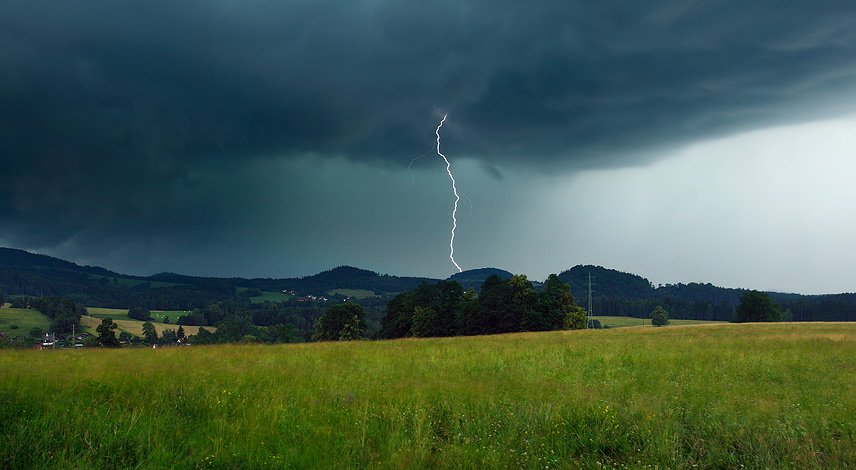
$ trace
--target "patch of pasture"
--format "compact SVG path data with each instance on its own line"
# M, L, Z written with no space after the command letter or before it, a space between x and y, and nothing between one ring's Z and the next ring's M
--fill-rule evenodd
M644 319L620 316L592 316L591 319L597 319L601 324L603 328L615 328L634 327L645 326L650 327L652 326L650 318ZM722 323L724 322L696 320L682 320L670 319L670 323L666 326L675 326L696 325Z
M2 307L0 310L0 331L8 334L28 336L31 329L35 327L41 328L42 330L47 331L51 322L50 318L38 311L33 309L15 309ZM9 328L13 325L18 326L17 331Z
M114 320L131 320L127 315L128 313L128 309L113 309L109 308L87 307L87 312L88 310L90 316L101 319L106 318L110 318Z
M124 331L139 337L143 337L143 326L144 322L131 319L112 319L117 326L117 333ZM103 319L95 316L89 317L81 317L81 326L84 331L89 333L96 334L96 329L102 322ZM162 335L163 331L167 329L177 330L180 325L172 324L167 324L152 322L158 335ZM186 335L194 335L198 333L200 326L181 325ZM210 332L215 332L218 328L211 326L203 327ZM110 317L106 315L104 318Z
M276 302L280 302L285 301L293 297L292 295L280 292L264 291L261 296L253 297L250 298L251 303L264 303L265 301Z
M353 297L359 299L376 296L375 292L370 290L360 289L336 289L328 291L328 295L340 295Z

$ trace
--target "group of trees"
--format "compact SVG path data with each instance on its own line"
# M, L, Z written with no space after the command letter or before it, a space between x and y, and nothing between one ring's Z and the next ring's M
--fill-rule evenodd
M379 337L388 338L494 334L524 331L540 331L564 329L579 329L585 327L585 311L574 304L574 299L570 292L570 287L555 275L549 277L540 292L536 291L532 282L523 275L516 275L506 279L493 274L484 281L478 296L472 288L464 292L460 284L455 281L440 281L434 284L424 282L412 290L398 295L388 302Z
M783 318L780 305L774 303L770 295L766 293L753 290L743 294L736 309L736 316L733 321L739 323L746 322L781 322Z
M28 301L28 307L37 309L51 319L49 331L54 333L65 334L80 330L80 320L82 316L87 314L87 309L70 298L61 298L57 296L50 296L39 299L31 297Z
M311 338L314 341L328 341L361 339L365 337L366 331L366 325L365 321L366 313L364 307L352 302L349 302L341 304L337 304L328 308L324 315L321 316L314 326L314 332Z
M309 341L314 333L314 326L325 313L332 302L312 301L301 301L293 298L282 302L245 303L236 301L223 301L194 310L178 318L175 324L201 326L218 326L225 323L265 327L281 325L292 325L294 333L300 340ZM380 329L380 323L384 313L385 299L379 297L360 300L357 302L364 308L365 314L364 322L367 331L376 331ZM257 332L262 336L269 336L261 332Z

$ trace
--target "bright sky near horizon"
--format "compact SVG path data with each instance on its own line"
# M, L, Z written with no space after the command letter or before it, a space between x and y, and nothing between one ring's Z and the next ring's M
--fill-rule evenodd
M709 282L717 285L803 293L856 292L856 225L851 208L856 197L856 3L835 1L760 1L548 2L535 6L503 1L448 0L417 4L389 1L242 2L156 1L130 4L96 0L69 3L11 0L0 8L0 244L137 275L168 271L197 275L259 277L300 277L345 264L397 275L446 277L457 271L448 256L454 197L443 160L430 152L441 117L449 112L440 135L461 195L454 257L463 269L498 267L539 280L579 264L595 264L644 276L656 283Z

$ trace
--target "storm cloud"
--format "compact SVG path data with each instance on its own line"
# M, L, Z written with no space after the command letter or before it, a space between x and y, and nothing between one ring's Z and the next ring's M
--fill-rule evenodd
M817 120L853 112L856 92L856 4L843 1L772 1L538 2L536 6L512 1L246 1L126 2L83 0L67 3L12 0L0 4L0 216L7 242L28 247L47 247L99 235L119 245L136 237L150 241L174 232L209 233L226 224L257 223L272 206L256 183L266 180L264 164L315 161L400 170L430 145L440 115L451 113L443 148L479 165L496 178L515 170L545 174L649 165L691 142L769 126ZM301 198L300 181L292 181L294 198Z

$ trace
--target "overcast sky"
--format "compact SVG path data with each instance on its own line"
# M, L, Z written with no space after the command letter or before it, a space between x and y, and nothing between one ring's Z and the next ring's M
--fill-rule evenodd
M168 271L206 276L289 277L308 275L344 264L384 273L445 278L457 271L449 257L454 197L444 163L435 150L435 130L447 112L440 139L461 195L454 258L462 268L499 267L540 280L578 264L594 264L642 275L655 283L708 282L723 286L807 293L856 292L856 184L856 2L830 0L541 2L452 0L424 1L151 1L77 0L73 2L5 0L0 11L0 244L139 275Z

